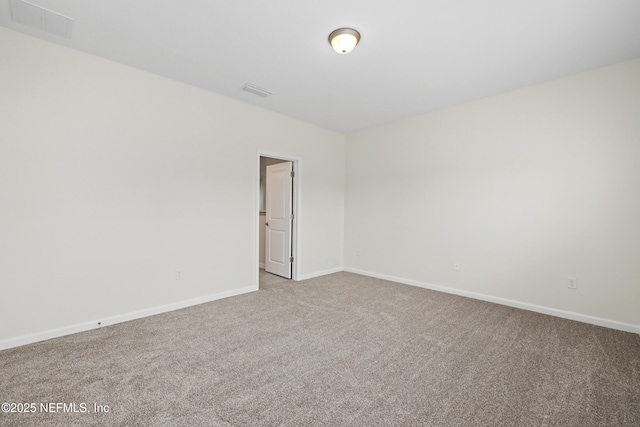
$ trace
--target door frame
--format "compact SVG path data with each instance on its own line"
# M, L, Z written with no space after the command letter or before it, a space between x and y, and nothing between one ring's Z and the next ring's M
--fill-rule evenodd
M302 176L301 159L298 157L259 149L256 158L256 194L255 198L256 202L254 211L256 215L255 239L256 243L255 262L256 272L255 281L256 287L259 287L259 265L260 261L259 257L260 241L260 157L266 157L293 162L294 177L292 209L294 216L291 232L292 255L294 258L292 265L291 280L297 281L299 276L300 257L299 244L299 227L302 216L301 213Z

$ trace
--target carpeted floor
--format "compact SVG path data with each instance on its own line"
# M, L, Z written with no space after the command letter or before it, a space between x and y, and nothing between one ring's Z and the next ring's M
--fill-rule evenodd
M272 288L278 286L282 284L291 283L291 280L285 278L268 272L261 268L259 271L259 289L263 290Z
M460 297L346 273L340 273L300 282L283 282L260 291L147 318L0 352L0 401L37 404L36 414L0 413L0 425L237 426L382 426L640 426L640 336ZM88 413L65 413L59 405L56 413L41 413L40 403L75 403L80 411L85 403ZM94 413L94 404L109 406L109 412Z

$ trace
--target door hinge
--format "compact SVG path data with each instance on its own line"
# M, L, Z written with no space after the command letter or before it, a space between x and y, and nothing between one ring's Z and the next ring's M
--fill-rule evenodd
M290 220L293 220L294 219L294 215L293 212L290 216Z
M294 171L291 171L290 174L291 177L293 178L295 174Z
M294 258L292 255L290 258L290 262L292 263L294 259Z

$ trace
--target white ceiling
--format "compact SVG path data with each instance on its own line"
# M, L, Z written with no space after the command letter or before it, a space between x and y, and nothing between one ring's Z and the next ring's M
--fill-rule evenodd
M640 57L640 0L285 0L27 0L74 19L70 38L61 37L11 21L10 0L0 0L0 25L18 31L248 102L341 133L348 133L495 94L627 60ZM355 28L363 35L359 45L350 55L337 55L326 40L332 30L346 26ZM248 82L274 93L266 99L240 90Z

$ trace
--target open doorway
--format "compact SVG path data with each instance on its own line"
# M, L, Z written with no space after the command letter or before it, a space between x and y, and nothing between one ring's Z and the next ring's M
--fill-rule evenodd
M290 279L297 280L297 223L298 199L299 187L297 177L299 166L299 160L284 156L265 153L259 153L258 248L258 281L259 289L265 289L285 283L290 283Z

